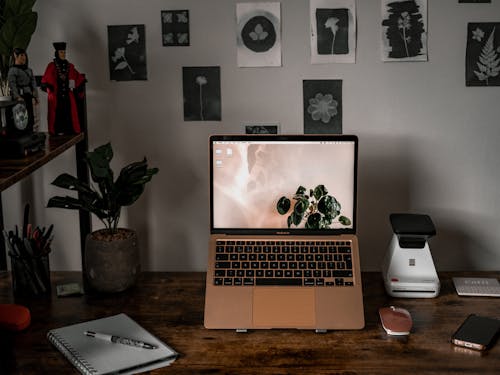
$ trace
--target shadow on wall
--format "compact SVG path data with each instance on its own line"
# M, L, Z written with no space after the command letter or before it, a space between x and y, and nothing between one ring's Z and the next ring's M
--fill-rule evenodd
M476 222L489 222L484 218L472 218L462 212L447 212L440 208L422 207L419 197L412 193L414 186L421 185L421 181L416 180L422 176L422 167L412 153L412 144L406 139L394 136L388 137L369 136L360 138L360 151L358 171L358 233L360 245L362 271L379 271L393 233L389 218L390 213L416 213L429 215L433 221L438 233L428 241L437 271L488 269L484 259L494 259L494 253L488 251L481 234L473 231ZM441 181L432 181L439 185ZM476 255L482 257L477 260Z
M134 206L129 207L128 218L130 225L137 230L140 241L142 269L146 271L191 271L196 269L196 264L206 257L206 251L198 253L197 241L204 243L208 242L208 234L203 231L208 229L208 213L207 184L197 172L195 167L190 160L184 158L183 153L177 152L170 147L164 147L150 146L148 154L148 162L153 166L158 167L160 171L153 179L144 196Z
M481 235L472 231L472 225L468 225L460 219L463 218L463 213L457 212L447 212L445 217L440 217L433 219L437 230L436 236L429 241L431 251L436 267L438 271L473 270L479 269L488 270L491 269L481 263L481 260L488 258L486 242L481 240ZM449 218L457 217L458 219L454 220ZM493 257L495 255L489 254Z
M371 135L360 137L358 168L358 234L360 245L360 254L362 271L379 271L390 240L392 236L392 230L389 219L390 213L403 212L409 212L411 208L411 187L413 163L409 150L408 141L399 137L389 136L380 137Z

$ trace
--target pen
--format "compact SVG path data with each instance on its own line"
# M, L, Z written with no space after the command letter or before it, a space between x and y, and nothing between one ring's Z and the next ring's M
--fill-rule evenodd
M158 347L152 344L147 343L142 341L117 336L94 332L92 331L86 331L83 333L87 336L108 341L115 343L137 347L148 349L157 349Z

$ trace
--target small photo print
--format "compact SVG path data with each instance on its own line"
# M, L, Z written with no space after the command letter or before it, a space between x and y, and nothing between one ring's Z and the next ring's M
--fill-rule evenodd
M189 10L165 10L161 11L162 29L162 40L163 46L190 46L189 21Z
M279 132L279 124L244 124L245 134L278 134Z
M485 23L468 23L466 54L466 86L500 86L500 23L487 22Z
M342 134L342 80L303 80L303 87L304 123L304 134Z
M183 88L184 110L184 121L221 121L221 95L220 72L220 67L183 67Z
M110 80L118 81L147 80L146 49L145 44L145 25L112 25L108 27L108 51L110 75Z

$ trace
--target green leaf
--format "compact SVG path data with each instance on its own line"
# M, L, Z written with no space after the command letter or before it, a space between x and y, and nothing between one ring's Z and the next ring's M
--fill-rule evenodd
M85 157L90 169L92 177L95 182L98 182L102 180L112 181L113 177L113 173L110 167L110 162L113 157L113 153L112 148L110 142L104 145L97 148L93 151L87 152Z
M301 223L303 216L303 214L298 214L295 212L294 212L290 215L292 218L292 223L297 226Z
M328 215L327 214L333 218L339 215L340 213L340 204L333 196L329 195L325 195L319 200L318 205L318 211L326 215Z
M306 189L305 187L301 186L299 186L295 194L298 195L303 195L305 193Z
M344 216L340 216L339 219L339 221L342 225L347 226L351 225L351 220L348 218Z
M63 173L56 178L52 183L54 185L58 187L80 192L90 193L94 193L94 192L89 185L81 181L75 177L66 173Z
M292 214L288 216L287 221L288 228L290 228L292 223L293 218L292 220L293 212Z
M294 213L303 216L309 205L309 201L306 199L300 199L295 203L294 208Z
M107 216L105 211L97 209L94 207L89 206L83 202L79 199L73 197L65 196L64 197L60 196L57 196L50 199L47 204L47 207L51 207L69 209L82 210L93 213L101 219Z
M320 198L328 193L328 191L324 185L319 185L314 189L313 196L317 199L315 200L319 200Z
M119 176L115 182L114 189L116 192L116 203L122 206L129 206L137 200L144 191L145 184L151 180L154 174L158 173L158 168L147 169L147 161L145 157L142 161L132 163L122 169Z
M322 214L316 213L309 215L309 216L306 223L306 227L312 229L320 229L321 215Z
M278 212L282 215L286 214L289 210L291 205L290 199L284 196L282 196L278 201L276 207Z

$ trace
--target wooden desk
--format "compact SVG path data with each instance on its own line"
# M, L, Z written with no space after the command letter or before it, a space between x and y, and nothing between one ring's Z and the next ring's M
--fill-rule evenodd
M251 331L247 333L219 330L206 330L203 326L205 277L203 273L143 273L137 286L124 293L107 296L90 296L58 298L54 294L50 300L17 301L31 308L32 324L25 332L14 334L0 333L0 373L31 374L76 373L72 366L44 337L49 329L122 312L126 313L182 354L172 366L158 370L152 373L193 374L211 373L242 374L392 374L459 373L498 374L500 369L500 342L484 355L467 349L461 349L448 342L451 335L468 314L473 313L500 318L500 299L476 297L458 297L452 283L451 276L468 275L464 273L441 273L442 291L437 299L393 299L385 294L380 273L363 273L366 328L358 331L334 331L319 335L311 331L275 330ZM390 305L405 307L412 313L414 326L409 338L392 338L386 335L379 321L378 307ZM13 301L9 274L0 277L0 303ZM55 272L51 284L78 280L81 274L77 272ZM468 276L499 277L500 273L475 273Z
M88 172L82 158L84 153L87 149L87 141L83 132L79 134L63 136L47 136L45 149L27 157L20 159L0 159L0 193L11 186L28 176L36 170L55 158L70 148L76 145L75 149L77 164L77 176L83 181L88 181L89 177ZM90 216L86 213L80 212L80 223L81 239L82 249L85 240L85 236L90 232ZM6 270L6 262L5 245L3 241L0 241L0 270ZM0 197L0 230L4 228L2 211L1 196Z

